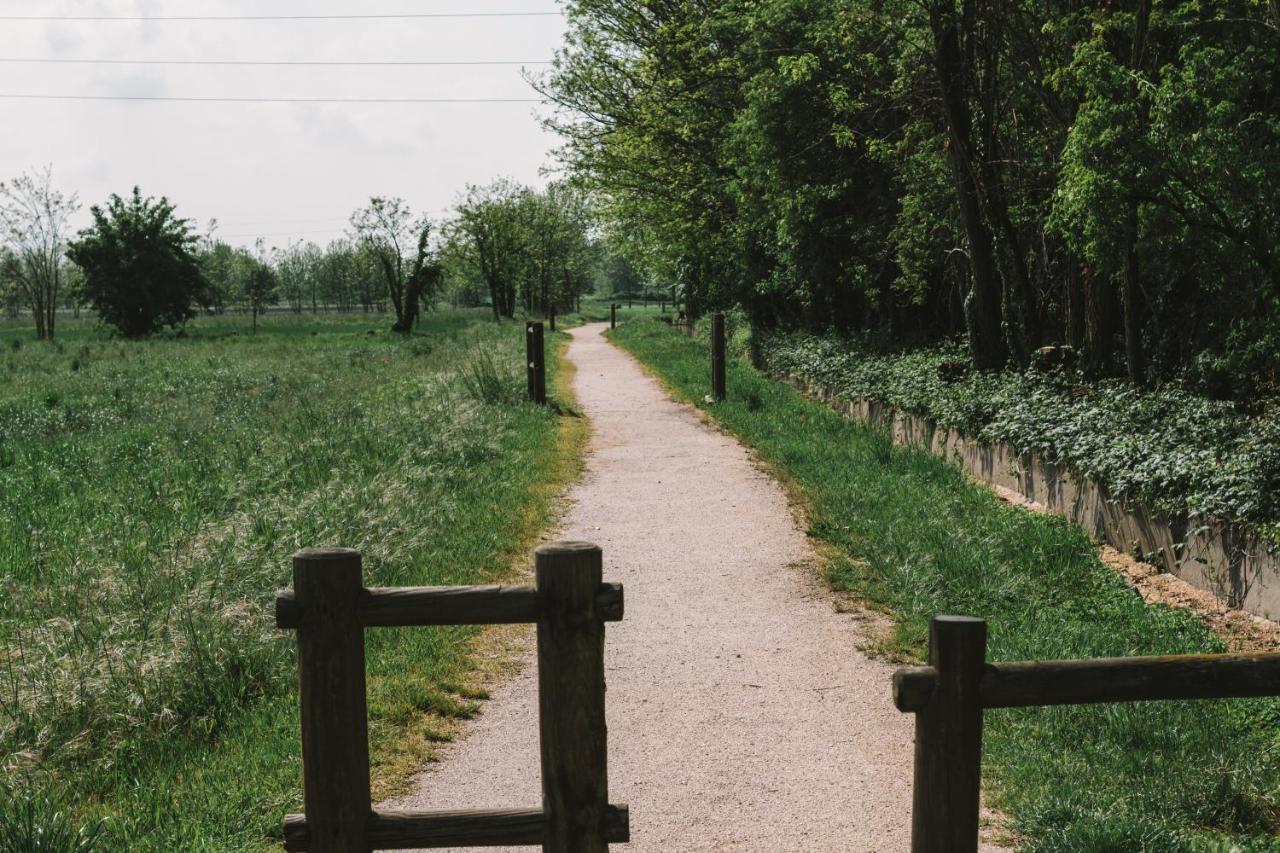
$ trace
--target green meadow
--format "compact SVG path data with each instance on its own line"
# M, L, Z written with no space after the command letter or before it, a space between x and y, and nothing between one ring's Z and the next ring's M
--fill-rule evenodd
M241 851L276 847L282 815L301 806L294 640L273 626L273 593L290 582L289 554L301 547L333 543L362 550L367 585L470 583L509 575L555 512L556 498L578 469L584 427L564 398L546 409L524 403L523 326L495 322L483 310L430 313L412 336L392 335L384 315L271 315L251 335L247 318L200 318L180 334L139 341L113 340L89 322L64 321L56 343L35 343L28 328L0 326L0 758L0 850ZM393 791L484 694L474 676L474 632L458 628L369 631L369 692L375 786Z

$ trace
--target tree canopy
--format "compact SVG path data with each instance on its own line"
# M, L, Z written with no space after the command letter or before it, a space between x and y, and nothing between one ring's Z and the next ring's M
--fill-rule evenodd
M207 296L207 283L196 255L198 241L189 221L176 216L173 205L165 198L144 197L136 186L128 200L112 194L106 206L92 206L93 225L81 233L68 249L68 257L84 271L83 295L103 320L126 337L141 337L167 326L180 325L192 317L196 305Z
M1250 393L1280 353L1276 327L1280 206L1280 6L1270 0L1131 0L1090 4L1076 0L749 0L632 3L619 0L576 0L568 4L569 32L556 66L537 83L560 108L549 123L565 140L558 155L576 183L594 193L610 226L638 244L650 274L680 286L692 311L741 303L757 323L866 334L901 343L963 335L978 366L1028 365L1032 351L1049 343L1075 346L1097 373L1125 372L1137 382L1178 378L1221 393Z

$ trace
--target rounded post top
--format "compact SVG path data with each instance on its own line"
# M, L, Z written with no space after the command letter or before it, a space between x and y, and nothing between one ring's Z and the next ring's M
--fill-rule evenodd
M985 624L985 620L980 618L975 617L952 615L937 615L933 617L933 621L943 625L961 627Z
M581 541L552 541L536 547L535 554L539 556L546 556L589 553L594 552L601 552L600 547L592 543Z
M317 562L330 561L343 561L361 557L361 552L355 549L339 547L319 547L315 548L304 548L294 553L292 558L296 561Z

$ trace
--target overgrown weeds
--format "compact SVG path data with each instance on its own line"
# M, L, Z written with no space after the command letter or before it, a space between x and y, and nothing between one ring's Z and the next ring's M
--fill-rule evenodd
M473 312L430 315L413 338L368 334L364 317L269 318L256 336L228 334L235 321L201 320L183 340L113 341L67 323L67 346L92 345L77 372L54 347L34 343L0 355L0 701L0 764L38 769L19 794L11 775L0 775L9 823L79 828L109 817L98 835L104 850L265 850L299 800L294 652L291 636L274 628L270 611L275 589L289 584L288 555L303 545L341 544L361 549L370 585L472 583L506 570L510 550L548 512L567 465L559 456L556 415L541 407L479 404L463 377L481 351L493 373L523 362L522 330ZM368 638L371 729L375 760L383 767L405 749L406 732L467 709L468 629L376 632Z

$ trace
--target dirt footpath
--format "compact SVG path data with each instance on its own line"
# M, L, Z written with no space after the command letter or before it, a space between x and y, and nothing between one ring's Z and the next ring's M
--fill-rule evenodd
M778 485L754 467L744 447L701 423L694 409L672 402L631 357L602 339L603 324L574 329L568 356L578 367L574 390L595 431L585 477L571 492L572 504L558 538L589 540L603 547L606 580L625 584L626 618L606 628L610 800L630 804L632 843L615 849L649 853L693 851L769 851L773 853L872 851L895 853L909 849L912 719L892 708L889 666L859 654L860 633L852 616L839 614L812 575L813 554ZM464 738L418 779L416 792L394 805L413 809L536 807L540 802L534 672L530 666L498 688Z

